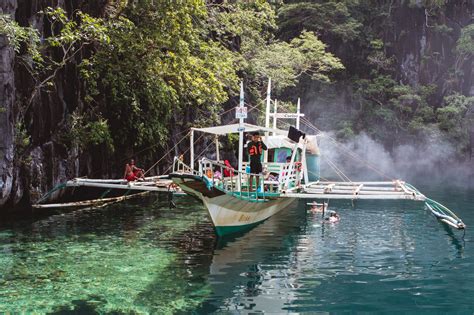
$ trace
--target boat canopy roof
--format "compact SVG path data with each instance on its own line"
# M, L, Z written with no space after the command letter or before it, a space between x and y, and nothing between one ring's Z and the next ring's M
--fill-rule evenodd
M291 140L287 137L282 135L273 135L275 136L270 136L266 138L265 143L269 149L282 148L294 148L295 142ZM312 135L307 135L306 138L308 141L306 147L309 153L314 154L319 154L319 150L316 136ZM303 147L301 141L298 146L301 150Z
M240 125L238 124L228 124L230 125L225 125L203 128L192 128L192 130L211 134L220 135L225 135L234 133L238 133ZM268 128L260 126L244 123L243 126L245 128L244 132L271 132L275 134L280 135L286 136L288 132L284 130Z
M265 143L268 148L268 149L281 148L292 148L295 144L295 142L294 142L285 136L279 135L275 135L277 136L270 136L266 138Z

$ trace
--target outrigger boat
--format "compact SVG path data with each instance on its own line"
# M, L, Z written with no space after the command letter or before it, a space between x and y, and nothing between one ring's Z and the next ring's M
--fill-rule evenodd
M170 175L146 177L143 181L128 182L122 179L97 179L77 178L59 184L41 198L33 208L96 207L126 200L130 191L155 192L168 192L170 199L173 194L187 193L202 200L208 210L216 231L220 236L242 231L256 225L285 208L298 199L328 200L333 199L358 200L362 199L391 200L410 200L424 202L426 207L441 222L457 229L464 229L465 225L461 219L445 206L427 197L411 185L401 180L383 181L329 181L320 179L320 154L316 135L308 136L299 130L300 118L305 116L300 111L300 103L298 99L297 113L278 113L275 100L273 113L270 113L271 100L270 96L271 84L269 79L266 104L265 127L243 122L247 115L247 109L244 105L243 83L241 84L240 105L236 109L236 116L239 120L239 124L230 124L205 128L190 128L190 165L185 164L181 157L175 157ZM263 157L264 174L250 174L247 170L247 163L243 162L244 132L264 132L268 151ZM55 204L43 204L58 191L69 187L84 187L107 189L99 199ZM234 169L221 162L219 152L219 136L226 136L230 134L239 134L238 168ZM194 134L199 132L213 136L216 144L216 159L203 158L195 163L194 146ZM296 119L296 128L291 127L288 131L277 128L277 119ZM115 189L126 190L125 196L104 198L110 191ZM261 187L256 191L250 191L249 179L253 176L256 186ZM155 165L170 153L179 143L154 164ZM270 116L273 116L273 128L270 127ZM290 162L285 160L290 156Z
M251 228L287 207L296 199L319 199L324 200L335 199L358 200L410 200L424 202L426 206L440 221L458 229L465 229L465 224L453 212L439 203L428 198L415 188L402 180L382 181L348 181L344 182L330 181L321 181L319 173L319 150L316 136L307 136L299 130L300 108L299 101L296 114L278 114L276 110L270 115L270 90L271 82L269 81L267 94L266 123L264 127L245 123L246 113L244 102L243 85L241 85L240 105L235 111L240 123L203 128L192 128L190 139L190 165L185 164L180 158L175 157L172 172L169 177L187 193L201 200L208 210L218 236L230 234ZM263 157L263 168L267 171L262 174L251 174L247 171L247 164L243 160L243 132L265 132L265 142L269 150ZM226 136L230 134L239 134L238 168L234 169L224 164L219 157L219 136ZM216 145L216 161L205 157L195 163L194 150L194 134L198 132L208 134L214 137ZM290 127L289 131L278 129L276 125L277 118L296 118L296 128ZM256 183L259 188L256 192L250 190L249 180L252 175ZM270 116L273 116L273 128L269 128ZM291 157L290 162L286 162L287 156ZM225 172L231 176L224 177Z

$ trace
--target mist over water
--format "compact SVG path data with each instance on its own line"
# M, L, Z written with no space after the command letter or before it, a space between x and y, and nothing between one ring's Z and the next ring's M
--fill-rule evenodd
M387 150L382 143L365 133L360 133L344 143L338 141L340 145L383 172L391 179L401 179L416 185L445 183L455 187L474 187L474 155L470 160L468 155L459 156L460 144L449 141L442 131L432 126L427 126L426 131L419 135L405 139L404 144L399 144ZM349 90L343 86L336 84L332 84L319 89L313 88L303 92L302 109L305 114L305 118L324 132L319 136L318 141L321 151L321 175L329 179L341 179L327 163L327 158L334 162L351 180L389 180L356 159L350 157L335 145L328 137L336 139L335 133L331 131L340 128L345 121L351 122L360 109L353 105L353 96ZM303 123L303 130L310 134L316 134L312 128ZM466 126L471 133L474 139L474 125Z
M417 144L405 144L396 146L391 153L385 149L382 144L376 141L365 133L361 133L348 142L335 144L333 140L335 138L332 133L322 133L318 139L321 152L321 176L332 179L340 179L333 167L329 166L331 161L346 175L353 181L362 180L378 180L401 179L416 184L425 184L446 182L447 185L474 187L474 160L459 161L455 146L438 134L434 134L417 140Z

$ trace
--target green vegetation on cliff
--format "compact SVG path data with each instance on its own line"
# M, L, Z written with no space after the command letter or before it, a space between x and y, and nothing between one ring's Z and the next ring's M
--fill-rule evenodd
M113 163L141 151L142 162L151 161L179 141L189 127L219 122L220 113L236 105L239 80L245 81L247 102L262 107L267 78L272 77L274 84L273 95L287 102L294 102L297 96L302 96L305 111L315 114L311 119L324 128L331 127L342 140L364 131L389 147L440 130L445 138L453 142L460 154L468 153L472 140L472 65L474 46L470 7L445 1L360 1L350 0L328 1L173 1L161 0L127 1L107 1L99 11L44 7L36 16L44 25L41 31L0 14L0 33L5 34L16 53L16 67L30 76L18 90L18 128L21 132L23 145L18 155L28 155L32 149L48 141L77 152L76 157L86 153ZM72 102L66 101L64 117L37 119L42 104L67 88L71 74L75 78ZM35 131L43 120L52 125L46 134ZM331 116L326 125L320 112L328 112Z

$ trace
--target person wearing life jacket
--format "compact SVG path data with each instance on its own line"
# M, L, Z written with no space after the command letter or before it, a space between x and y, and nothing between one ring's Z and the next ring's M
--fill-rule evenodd
M267 150L267 146L263 142L258 132L255 132L252 137L252 141L247 144L247 151L250 157L250 174L261 174L263 169L261 161L261 157L263 150ZM253 183L253 179L254 175L250 175L249 180L249 190L252 190ZM257 179L257 189L259 184Z

